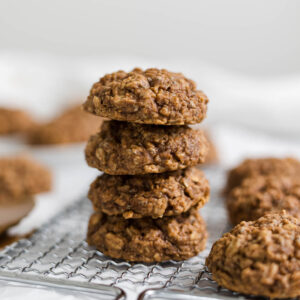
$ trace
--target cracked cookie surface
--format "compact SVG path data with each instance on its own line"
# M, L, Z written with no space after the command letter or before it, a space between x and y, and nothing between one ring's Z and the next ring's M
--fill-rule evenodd
M207 259L206 264L214 279L218 284L230 290L245 294L256 295L274 298L289 298L300 296L300 220L291 216L285 212L268 214L255 221L243 222L238 225L228 233L224 234L222 238L215 242Z
M100 212L95 213L90 217L87 240L89 244L94 246L104 254L113 258L139 262L158 262L170 260L182 260L187 259L196 255L205 248L207 235L205 223L196 209L191 209L190 211L175 217L165 217L161 219L144 218L140 219L126 219L116 216L108 216Z
M104 121L100 132L90 138L85 151L87 163L91 166L111 175L132 175L152 173L162 173L168 171L172 171L203 163L208 151L208 146L207 141L202 131L190 128L186 126L168 126L146 125L132 123L113 121Z
M127 175L115 176L104 174L98 177L91 185L89 193L89 197L94 206L95 210L99 210L109 215L120 215L127 219L132 218L150 217L157 218L168 216L178 215L187 211L193 207L202 207L209 199L209 195L210 191L209 184L202 171L195 168L189 168L182 170L159 174L153 174L130 176Z
M147 124L168 125L179 125L200 123L205 118L207 109L208 99L206 95L201 91L197 90L194 82L181 74L153 68L144 71L137 68L129 72L119 71L111 74L107 74L92 86L90 93L84 105L85 110L96 115L115 120Z

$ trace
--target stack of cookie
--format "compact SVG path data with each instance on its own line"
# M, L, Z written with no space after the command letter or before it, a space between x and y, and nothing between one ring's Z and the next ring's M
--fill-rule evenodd
M88 164L104 172L90 186L89 197L93 204L95 212L90 219L87 239L89 244L95 246L105 255L126 260L147 262L186 259L196 255L205 248L207 234L205 224L198 211L209 199L209 184L203 173L194 166L204 162L208 149L208 144L202 131L190 128L186 125L199 123L205 118L208 100L204 93L197 90L194 82L177 73L172 73L165 70L151 69L145 70L135 69L128 73L121 71L107 75L94 84L84 105L85 110L98 116L111 119L104 122L99 133L91 137L86 148L86 159Z

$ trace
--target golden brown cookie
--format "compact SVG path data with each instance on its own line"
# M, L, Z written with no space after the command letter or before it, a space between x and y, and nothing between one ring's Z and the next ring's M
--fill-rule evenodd
M136 218L147 217L157 218L182 214L187 211L192 207L202 207L209 199L210 188L207 180L202 172L196 168L189 168L182 170L159 174L153 174L130 176L123 175L121 176L113 176L105 174L98 177L91 185L89 193L89 197L93 204L95 209L103 212L109 215L122 215L125 219L130 218Z
M87 141L90 136L98 131L100 127L102 122L102 118L97 117L87 113L82 110L81 106L76 106L69 109L64 112L59 116L53 120L48 123L44 124L36 125L28 134L28 142L33 145L54 144L61 144L76 143L80 142Z
M251 177L259 175L263 175L274 174L282 175L295 176L300 177L300 163L298 160L291 158L280 159L278 158L262 158L260 159L248 159L243 162L238 166L230 171L228 174L226 189L226 193L228 193L235 187L241 184L243 180L247 177Z
M25 112L21 110L17 110L5 108L0 108L0 135L7 134L17 133L26 131L33 127L35 123L29 115Z
M49 191L51 187L52 180L50 171L45 167L33 160L26 157L8 157L0 159L0 203L6 203L8 199L14 199L14 202L18 202L18 199L22 199L22 197L36 194Z
M200 123L205 118L207 109L208 99L203 92L196 89L196 85L192 80L188 79L181 74L153 68L144 71L137 68L128 73L121 71L106 75L93 85L87 100L84 105L85 110L96 115L115 120L147 124L168 125L179 125Z
M208 152L208 147L206 139L202 131L190 128L186 126L168 126L146 125L132 123L113 121L104 121L100 133L91 137L86 148L86 159L89 166L94 167L110 175L132 175L152 173L159 173L181 169L199 164L203 162Z
M209 270L212 274L213 279L220 285L226 288L239 293L263 296L273 298L287 298L300 296L300 219L295 218L284 212L276 214L268 214L255 221L243 222L236 226L233 230L226 234L214 244L206 262Z
M227 198L227 208L232 225L238 224L242 221L250 221L255 220L267 213L274 212L279 212L284 209L293 216L300 218L300 180L292 177L279 175L266 175L262 176L258 176L246 178L242 183L242 184L234 188L229 194Z
M205 248L207 234L205 224L203 220L195 208L190 211L175 217L166 217L159 219L146 218L138 219L126 219L116 216L108 216L100 212L93 214L90 219L87 240L89 244L94 246L105 255L118 259L123 259L128 261L151 262L158 262L170 260L182 260L187 259L196 255Z

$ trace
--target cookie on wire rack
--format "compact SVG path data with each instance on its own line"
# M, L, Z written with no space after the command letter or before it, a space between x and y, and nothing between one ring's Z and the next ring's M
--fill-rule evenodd
M158 219L147 218L135 219L127 219L117 216L109 216L100 212L95 212L90 218L88 230L87 240L90 245L94 246L104 254L113 258L139 262L158 262L170 260L182 260L187 259L196 255L201 251L205 249L207 233L205 224L197 209L192 209L187 212L178 216L172 217L166 217Z
M300 220L291 216L284 211L283 212L267 214L255 221L243 222L239 224L217 241L215 242L207 259L206 264L214 279L219 285L236 292L253 295L262 296L273 298L291 298L300 296Z

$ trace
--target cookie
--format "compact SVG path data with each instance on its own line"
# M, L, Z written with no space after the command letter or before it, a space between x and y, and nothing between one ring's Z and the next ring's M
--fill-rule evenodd
M248 159L243 162L237 167L231 170L228 174L227 183L225 192L228 193L235 187L241 184L241 183L246 177L250 177L260 175L264 175L273 174L295 176L300 177L300 163L298 160L291 158L280 159L278 158L264 158L260 159Z
M106 75L93 85L89 95L84 105L85 110L96 115L115 120L147 124L168 125L179 125L200 123L205 118L207 109L208 99L206 95L201 91L197 90L195 83L191 80L186 78L181 74L153 68L144 71L137 68L128 73L121 71Z
M87 145L85 153L88 165L111 175L134 175L152 173L159 173L181 169L203 163L208 151L208 147L206 139L202 131L190 128L186 126L168 126L146 125L132 123L113 121L104 121L100 133L91 137Z
M89 244L94 246L105 255L118 259L123 259L128 261L149 262L158 262L170 260L182 260L187 259L196 255L205 248L207 234L205 224L203 220L196 209L191 209L190 211L175 217L166 217L159 219L146 218L136 219L127 219L117 216L108 216L98 211L92 215L89 222L88 235L87 240Z
M237 224L243 221L248 221L255 220L267 213L280 211L284 209L293 216L300 218L300 181L292 177L279 175L267 175L263 176L260 176L245 178L241 185L234 188L229 194L227 198L227 208L229 215L232 224Z
M25 112L21 110L17 110L5 108L0 108L0 135L17 133L26 131L33 127L35 123L29 115Z
M40 193L49 191L51 187L52 180L50 171L48 169L37 162L26 157L7 157L0 159L0 203L6 203L8 199L14 199L14 202L18 202L24 196L28 196Z
M295 218L284 212L280 213L268 214L255 221L243 222L236 226L233 230L226 234L214 244L206 262L207 267L212 274L213 279L220 285L226 288L239 293L263 296L273 298L287 298L300 296L300 219Z
M148 217L157 218L182 214L187 211L192 207L202 207L209 199L210 188L207 180L202 172L196 168L189 168L182 170L159 174L151 174L136 176L113 176L105 174L98 177L91 185L89 193L89 198L93 203L95 210L99 210L109 215L122 215L125 219L134 218Z
M80 142L87 141L90 135L94 134L98 131L100 127L102 122L102 118L97 117L87 113L82 110L81 106L76 106L69 109L64 112L59 116L53 120L48 123L36 125L33 129L28 132L27 140L29 144L36 145L59 144L79 143Z
M17 199L13 199L8 197L7 196L4 203L3 199L0 205L0 234L4 233L7 229L19 223L22 219L28 215L33 208L35 203L34 202L33 198L29 196L24 196L26 197L21 197Z

